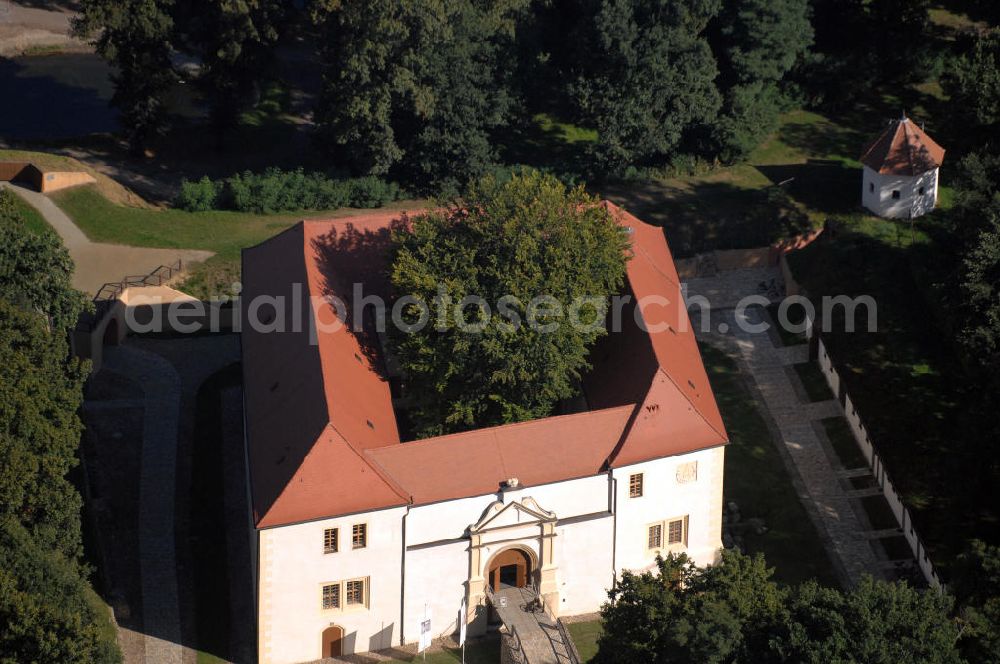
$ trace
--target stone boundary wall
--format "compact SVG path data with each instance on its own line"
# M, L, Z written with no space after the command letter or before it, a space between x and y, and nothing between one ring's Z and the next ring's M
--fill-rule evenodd
M820 335L810 322L806 334L811 343L815 343L817 360L828 385L842 406L844 414L856 442L861 450L876 481L892 511L903 535L909 544L914 557L923 576L929 585L934 588L941 588L942 585L923 544L915 530L910 513L903 503L889 476L888 472L853 402L848 394Z
M819 237L824 230L820 228L799 236L778 242L769 246L745 249L715 250L684 259L677 259L675 263L679 276L682 280L713 275L720 271L765 267L771 265L781 265L787 281L788 275L784 257L790 252L805 247Z
M240 331L239 303L206 302L167 286L127 287L114 302L110 310L93 329L87 330L76 329L72 335L72 346L75 356L93 361L93 371L98 371L101 365L104 345L118 345L129 334L177 335L211 333L232 333Z

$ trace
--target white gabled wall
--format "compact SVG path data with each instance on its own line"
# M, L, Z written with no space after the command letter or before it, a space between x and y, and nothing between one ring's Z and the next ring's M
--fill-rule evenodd
M399 641L400 577L402 546L402 520L406 508L394 508L351 516L329 519L259 531L258 653L261 664L281 664L316 660L322 656L321 634L328 626L337 625L344 629L344 654L391 647ZM359 609L322 610L322 584L368 577L368 607ZM368 523L368 541L366 548L354 550L351 546L351 528L354 523ZM328 554L323 553L324 529L339 527L339 552Z
M867 166L863 167L862 200L863 206L878 215L887 218L907 218L920 216L932 210L936 206L938 189L938 168L917 176L901 176L878 173ZM900 191L900 198L895 200L892 196L892 191ZM924 195L919 194L920 187L924 187Z
M393 647L402 640L411 643L418 639L425 604L431 608L433 633L438 637L454 633L471 576L485 576L485 570L470 570L471 551L466 529L480 520L498 493L413 507L392 509L259 531L259 659L265 664L311 661L321 657L321 633L332 624L345 628L344 654ZM555 513L553 558L560 616L596 612L605 601L617 572L650 568L656 555L645 548L647 524L686 515L689 524L687 553L700 565L715 562L721 543L722 490L724 447L717 448L638 464L585 478L507 491L500 495L506 504L531 498L542 510ZM486 567L494 553L516 544L540 560L541 528L525 514L524 523L483 530L479 567ZM354 578L370 578L369 608L361 610L327 611L321 610L321 585ZM368 523L368 547L351 550L351 525L362 522ZM323 554L323 531L331 526L340 528L340 552ZM629 499L629 475L638 472L644 473L644 496ZM685 483L677 481L678 466L698 463L697 480ZM406 551L405 568L402 556L404 524ZM617 502L617 515L610 512L613 497ZM400 630L401 609L404 630Z
M689 454L646 462L614 469L613 473L617 482L616 571L648 569L655 561L655 553L646 549L647 529L650 524L678 517L688 517L688 535L687 546L678 550L684 551L699 565L715 563L721 546L721 528L724 446ZM697 462L697 480L685 483L678 482L677 473L680 465ZM636 473L643 473L643 497L629 498L629 477Z

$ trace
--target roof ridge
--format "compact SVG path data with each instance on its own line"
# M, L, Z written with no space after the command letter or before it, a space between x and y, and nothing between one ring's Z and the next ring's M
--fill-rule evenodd
M551 422L557 420L597 415L609 415L614 411L633 408L638 404L623 404L617 406L549 416L491 426L456 432L426 438L387 444L364 449L368 452L377 452L383 450L396 448L403 445L407 446L437 444L444 444L447 440L473 433L495 435L497 430L514 428Z
M367 455L359 451L337 428L331 421L326 426L334 431L354 454L357 456L379 476L389 487L396 494L408 502L412 502L412 496L387 473L380 465L377 467L367 457Z

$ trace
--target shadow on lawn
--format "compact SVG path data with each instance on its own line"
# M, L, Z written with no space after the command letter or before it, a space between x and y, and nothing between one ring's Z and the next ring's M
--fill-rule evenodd
M912 510L913 520L937 564L946 574L948 561L961 551L968 538L995 539L1000 533L1000 524L988 460L995 457L985 446L984 436L974 428L978 416L971 413L982 399L964 371L950 334L935 320L936 308L944 306L925 285L944 278L932 273L935 244L900 245L843 227L833 236L825 236L790 257L790 264L801 283L812 295L871 295L878 305L878 331L845 332L843 308L833 316L824 339L841 372L846 388L883 457L890 476Z
M662 226L675 257L685 257L712 250L753 248L769 245L779 240L806 232L812 228L808 218L779 188L753 189L736 186L730 183L696 181L679 186L652 181L623 187L606 187L602 194L648 223Z
M860 168L846 166L842 162L830 160L810 159L804 164L770 165L762 165L755 167L772 182L777 185L784 183L783 188L796 200L813 210L821 210L826 213L847 213L855 210L860 206L861 174Z

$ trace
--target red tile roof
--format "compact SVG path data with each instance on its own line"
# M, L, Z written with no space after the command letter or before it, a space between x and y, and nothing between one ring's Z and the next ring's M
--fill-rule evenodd
M408 223L405 213L383 213L300 224L243 253L243 310L245 322L252 302L261 296L284 296L294 303L272 319L285 324L284 333L263 333L245 324L242 336L248 452L254 519L259 528L407 504L418 504L496 492L501 481L516 476L526 487L592 475L606 469L725 444L725 430L705 373L681 296L679 279L661 229L646 224L609 203L603 203L621 224L631 229L632 255L626 269L631 295L665 297L668 304L648 304L639 312L647 327L663 327L646 332L632 321L631 308L625 308L623 331L609 333L592 352L593 369L583 383L591 411L401 443L377 341L347 330L319 331L337 316L328 303L311 304L310 296L337 295L350 305L353 283L364 283L366 293L385 294L384 269L391 227ZM316 322L302 319L312 306Z
M862 163L878 173L909 176L919 175L939 167L943 162L945 150L935 142L921 129L916 124L904 117L890 125L881 135L866 148L861 158Z

